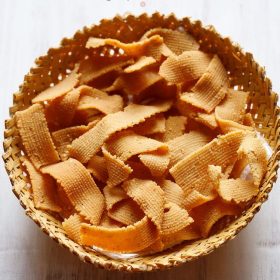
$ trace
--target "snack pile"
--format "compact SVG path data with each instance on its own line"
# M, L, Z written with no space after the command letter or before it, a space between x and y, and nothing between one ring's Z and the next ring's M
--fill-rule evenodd
M229 76L218 56L202 52L198 42L188 33L177 30L156 28L146 32L138 42L127 43L108 38L89 38L85 46L89 54L58 82L37 95L28 108L16 113L16 121L24 153L21 164L28 174L35 207L61 218L63 228L69 237L81 245L97 247L110 252L129 253L151 253L161 251L183 241L191 241L207 237L223 226L223 219L236 217L254 201L267 168L267 156L262 142L257 136L252 115L246 112L249 93L231 88ZM244 168L250 168L250 176L244 177Z

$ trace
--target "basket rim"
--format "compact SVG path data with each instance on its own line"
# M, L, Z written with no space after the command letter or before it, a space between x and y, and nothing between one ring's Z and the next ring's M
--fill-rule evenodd
M95 259L89 257L81 254L78 249L73 248L61 241L61 239L50 232L47 225L35 215L33 211L22 199L21 195L15 190L13 178L10 175L10 171L7 165L8 159L12 156L8 152L9 146L4 145L6 140L13 136L9 136L7 132L8 128L8 122L12 121L14 114L10 112L10 118L5 121L5 125L3 147L4 153L2 156L7 174L8 174L11 182L13 192L24 209L27 216L31 218L39 227L41 230L58 243L69 250L73 254L79 257L81 261L90 263L97 267L109 270L124 270L128 272L160 270L172 267L197 259L210 253L215 249L219 247L235 237L253 218L260 209L263 203L266 201L275 181L276 181L280 158L280 141L279 139L271 157L275 159L276 163L274 167L275 172L268 182L271 186L267 189L266 194L262 199L262 201L254 202L254 208L250 216L245 220L247 222L236 228L232 235L225 236L224 241L216 245L211 243L201 254L190 257L182 253L178 259L171 258L163 264L157 263L153 266L149 266L143 263L143 266L127 260L114 260L109 258L105 261L99 259L98 254L95 253L96 257ZM143 13L139 15L129 14L125 14L125 16L117 15L109 19L102 19L95 24L92 24L76 31L71 38L62 38L59 45L56 48L50 47L44 56L48 57L51 49L60 49L63 45L64 40L73 39L80 33L84 34L88 30L100 25L105 21L108 22L112 22L117 19L123 20L131 16L137 19L143 17L151 17L156 15L163 16L164 20L173 17L180 22L185 19L189 20L191 25L200 24L202 29L212 31L214 31L219 38L223 39L227 38L232 46L238 49L238 51L244 55L250 55L253 60L263 73L265 79L267 79L271 85L270 79L266 76L264 68L260 66L254 59L253 55L248 52L244 52L238 43L232 41L229 37L223 36L218 33L213 25L203 25L200 20L193 20L189 17L181 17L177 19L175 13L163 14L157 12L149 15L148 13ZM276 130L280 129L280 107L275 103L274 107L277 113ZM25 77L24 80L19 87L19 91L13 94L13 106L17 103L15 96L15 94L20 93L25 81ZM28 73L29 75L34 68L38 67L37 58L36 58L33 64ZM278 94L276 93L270 88L270 94L275 94L275 100L278 101ZM157 254L149 256L151 258L157 258Z

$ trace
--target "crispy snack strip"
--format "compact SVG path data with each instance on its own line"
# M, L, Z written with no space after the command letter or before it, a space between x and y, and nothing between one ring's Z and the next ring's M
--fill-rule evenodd
M201 131L197 131L193 130L195 131L190 131L190 132L181 136L177 137L172 140L167 142L169 148L170 158L170 166L173 166L188 155L197 150L201 148L205 145L211 140L210 136L207 135Z
M79 80L79 74L77 74L78 68L77 64L70 75L54 86L48 88L42 92L38 94L35 98L32 99L32 103L36 103L53 100L64 95L68 92L70 91L78 84Z
M127 106L124 110L124 112L119 112L105 116L96 126L84 134L80 137L74 140L69 148L70 155L76 158L83 163L87 162L101 147L106 140L112 135L117 132L128 128L145 121L145 119L150 117L158 113L166 111L171 107L171 101L166 101L164 102L160 102L150 106L132 104Z
M125 225L131 225L142 219L143 219L144 215L143 211L140 208L136 202L129 198L129 199L124 200L114 205L114 207L110 210L108 212L109 217Z
M158 182L164 192L164 194L166 202L169 202L174 203L183 208L184 208L184 204L185 196L183 191L182 188L175 183L170 180L162 180Z
M26 168L29 175L32 187L34 202L35 207L38 209L46 210L56 212L60 212L61 210L57 200L57 193L55 181L50 176L43 174L36 169L33 165L28 159L24 158L23 163L23 164Z
M104 90L108 92L119 90L123 90L126 94L137 95L138 95L153 85L163 79L162 78L155 70L146 70L144 71L140 71L134 72L130 74L125 74L118 77L111 86L105 89Z
M197 191L198 190L193 190L188 194L187 194L185 199L184 202L185 209L189 210L188 211L205 203L214 199L215 199L216 195L212 194L203 194Z
M203 52L199 51L184 51L181 55L177 56L169 56L161 65L159 70L159 74L170 83L174 84L178 84L199 79L203 75L207 68L211 60L211 57Z
M123 67L130 65L134 63L134 60L126 57L125 59L121 59L119 58L115 60L111 58L105 58L105 57L101 59L103 60L90 59L82 61L79 66L80 79L80 84L86 84L104 75L113 71L120 72L121 72Z
M105 183L107 181L108 177L108 173L107 168L106 161L105 157L94 155L90 160L87 165L87 169L89 170L92 175L100 181Z
M73 214L68 218L63 221L62 226L66 233L67 233L68 237L79 243L80 241L80 230L82 223L86 222L85 221L82 216L81 216L78 214Z
M138 134L143 135L149 135L159 133L164 133L166 129L165 117L161 114L157 114L157 115L147 119L146 121L137 125L133 127L133 131Z
M141 70L142 70L148 66L156 63L156 59L152 58L154 57L146 56L141 56L135 63L129 66L124 69L124 73L130 73L135 72Z
M66 161L51 165L45 167L41 169L43 173L51 175L61 185L69 199L75 208L85 219L90 221L93 224L99 224L103 211L105 207L105 201L103 195L98 188L95 183L89 172L81 163L74 159L71 158Z
M266 173L268 161L267 159L267 155L262 143L254 134L250 133L249 132L243 140L238 151L238 157L241 158L245 158L248 163L250 167L251 175L252 173L254 185L258 187L259 186L264 175Z
M97 48L102 46L109 45L123 49L123 50L127 55L132 56L138 56L142 55L145 51L146 48L150 45L158 45L162 44L163 40L159 35L154 35L149 38L136 42L129 43L125 43L118 41L120 40L110 39L95 38L93 37L89 38L86 44L86 48Z
M218 124L216 120L215 115L213 112L209 114L200 112L198 112L196 117L195 118L196 121L205 125L211 129L216 129L218 126Z
M185 126L187 122L187 118L183 116L170 116L166 121L166 130L163 136L163 141L166 142L171 140L184 134L185 130Z
M115 113L123 110L123 100L121 96L117 95L113 95L109 96L109 95L105 93L105 95L101 97L102 96L91 96L85 95L81 97L79 103L77 107L77 110L96 110L106 115L111 113Z
M176 30L172 30L163 28L155 28L148 31L144 34L142 38L148 38L156 34L161 36L162 37L164 42L169 49L176 55L180 55L182 52L186 51L197 50L199 49L199 45L193 37L189 34L185 32L180 32Z
M104 147L103 146L102 150L104 157L106 161L108 175L107 186L112 187L116 186L124 181L128 178L130 173L133 171L130 166L124 163L121 159L107 151L108 150Z
M112 209L113 208L115 204L119 203L121 201L125 200L129 198L128 196L121 186L109 187L108 185L104 187L103 191L105 199L106 204L106 208L108 211Z
M212 112L225 96L226 94L227 88L229 84L227 73L225 69L218 56L214 54L214 56L207 68L206 71L200 78L191 90L191 93L186 93L181 95L181 100L191 104L194 106L206 111L208 113Z
M122 187L126 191L127 195L133 199L140 207L148 218L154 223L159 230L160 230L163 217L163 213L164 207L165 202L164 193L160 187L154 181L150 180L143 180L134 178L123 183Z
M127 161L131 157L141 153L154 151L165 152L168 150L168 146L165 144L150 138L139 135L132 131L128 130L127 131L121 132L110 138L108 142L105 144L106 148L111 154L115 155L123 161Z
M236 206L224 203L221 201L217 199L218 200L213 200L198 207L192 210L191 215L194 220L195 220L195 224L200 228L200 231L203 237L207 237L209 234L213 225L224 216L235 216L239 214L240 213L240 209Z
M237 151L244 137L244 133L240 131L229 133L213 140L209 143L200 149L190 154L180 161L170 169L170 172L173 177L178 185L182 187L186 194L190 193L194 189L200 192L205 188L209 181L209 174L205 171L208 169L208 165L212 165L221 166L223 170L229 165L235 162L237 158Z
M236 203L247 202L253 198L255 196L256 196L259 190L258 186L256 186L252 180L245 180L238 178L236 179L221 179L217 190L219 194L222 199L228 202L232 202Z
M67 148L67 145L71 144L73 140L77 138L86 132L95 125L98 121L99 120L94 121L88 125L74 126L66 128L52 132L52 137L60 157L63 161L68 159L69 156Z
M161 230L162 235L168 235L173 234L181 230L189 225L193 222L193 219L191 218L186 210L178 206L177 204L171 202L167 204L166 204L164 208L164 212Z
M81 244L91 246L96 246L108 251L117 252L126 252L126 253L139 251L148 247L158 239L159 233L155 225L146 216L141 220L132 225L122 228L107 228L99 226L91 226L86 224L82 224L81 231Z
M63 96L52 101L46 108L46 118L49 124L53 126L54 127L59 127L57 128L65 127L69 126L72 122L79 102L80 92L78 89L73 89L67 93Z
M56 150L50 134L44 112L43 106L39 104L35 104L24 110L16 113L16 120L20 135L26 152L29 158L33 164L37 169L45 165L51 164L59 161L59 156Z
M116 221L109 217L107 211L104 211L100 222L100 226L107 228L119 228L123 226L123 224Z
M149 169L151 173L154 177L159 177L163 175L166 171L168 167L170 161L170 157L168 152L164 153L151 152L149 153L144 153L139 155L139 158L142 163L149 168Z

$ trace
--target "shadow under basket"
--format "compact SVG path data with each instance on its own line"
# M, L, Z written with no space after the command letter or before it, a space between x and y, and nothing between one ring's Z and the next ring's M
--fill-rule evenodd
M13 96L13 105L10 109L10 119L5 122L4 159L7 172L11 181L14 193L18 198L26 213L46 234L84 261L109 270L133 271L149 271L173 267L208 254L229 240L234 238L240 230L248 224L259 210L262 204L266 200L276 178L280 153L279 149L280 143L280 126L279 107L277 107L277 94L272 92L270 79L266 78L264 69L257 64L250 53L244 53L238 45L233 44L229 38L222 38L212 26L203 27L200 21L191 21L188 17L178 20L174 15L164 16L157 13L150 16L144 14L137 17L132 15L123 18L118 16L110 20L102 20L99 25L84 28L69 39L63 39L59 47L49 49L47 55L37 58L34 66L24 78L24 82ZM195 37L200 44L203 51L218 54L228 72L231 87L250 92L250 96L247 111L252 113L257 129L265 138L271 146L273 153L269 161L268 169L255 201L242 215L235 220L230 222L223 230L205 239L190 243L183 243L163 252L151 255L119 260L110 258L102 254L81 246L68 238L62 228L61 222L46 212L35 209L33 199L28 188L28 181L25 174L20 165L20 158L23 154L15 122L14 114L18 111L22 110L31 105L32 98L52 84L55 84L71 70L77 62L85 58L90 51L84 47L89 37L115 38L125 42L137 41L147 30L156 27L185 30Z

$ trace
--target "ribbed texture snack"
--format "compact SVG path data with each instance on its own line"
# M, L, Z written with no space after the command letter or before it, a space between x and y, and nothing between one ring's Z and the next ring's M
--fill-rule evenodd
M194 166L186 169L196 170L197 162L204 162L204 157L201 153L211 140L221 139L223 134L228 141L226 145L235 146L228 136L231 131L243 131L244 139L253 137L255 128L260 130L275 150L267 169L267 161L262 142L256 143L251 147L243 140L237 148L237 152L225 163L210 157L205 165L205 188L200 190L198 181L194 186L197 191L197 197L213 195L210 202L190 206L189 212L194 222L182 229L164 236L159 230L163 223L156 226L149 218L135 215L138 203L127 197L125 190L109 211L105 206L97 225L85 224L80 228L78 218L76 223L66 223L68 218L79 214L77 201L71 201L58 180L54 186L61 211L53 216L51 210L41 210L35 206L33 201L34 193L33 187L25 191L26 182L30 181L30 176L24 177L21 172L25 168L17 162L21 149L29 159L13 119L7 121L4 148L6 153L4 159L14 185L14 192L19 196L29 215L50 235L83 259L110 269L146 270L172 266L208 253L236 234L248 221L258 209L270 188L275 177L277 142L277 110L274 105L277 96L271 93L270 84L263 72L249 55L244 55L237 45L234 49L229 40L220 39L213 29L204 30L199 23L193 24L187 19L179 21L174 17L165 18L155 15L150 18L143 14L139 19L129 16L126 23L120 18L110 21L103 21L101 25L78 33L74 39L65 39L61 48L51 49L47 57L41 57L35 62L40 66L29 71L24 84L16 95L11 113L28 108L35 96L45 91L49 85L56 90L41 100L51 138L60 130L81 127L91 127L102 121L107 112L111 123L122 121L118 114L130 112L136 119L125 118L130 124L109 131L97 129L86 138L84 155L79 151L81 164L89 176L88 163L92 158L102 161L92 161L92 170L98 170L98 162L102 163L103 174L105 164L113 179L118 178L118 167L126 165L127 170L132 170L124 181L133 179L155 181L159 187L162 180L168 180L183 191L173 198L163 192L165 200L174 199L185 212L187 207L185 202L190 198L184 187L175 183L169 171L179 163L189 157L193 158ZM175 152L182 155L174 165L170 165L171 152L168 143L179 137L167 142L168 150L164 154L159 150L131 156L125 163L107 151L112 158L107 163L103 154L107 144L121 130L133 130L139 135L161 142L166 131L165 121L170 117L181 117L182 114L188 118L185 128L177 129L183 136L198 131L207 136L196 149L186 149L187 154L181 153L185 147L182 136L181 142L182 148ZM188 60L196 62L195 53L200 52L208 57L209 61L199 64L205 71L199 70L199 66L187 76L178 74L191 68L186 59L177 70L175 62L165 77L159 75L159 69L165 63L186 53L194 56ZM243 96L243 91L250 96L238 105L241 110L240 119L231 121L230 116L222 119L215 113L215 109L227 102L227 94L230 90L239 97ZM192 92L193 88L204 80L212 87L205 106L206 111L179 100L180 96ZM219 102L223 95L215 94L213 88L218 89L221 79L215 76L210 79L206 70L215 58L223 62L218 72L226 74L226 96ZM213 192L222 185L223 180L250 180L246 184L254 184L255 194L245 189L237 195L230 186L230 192ZM100 111L96 109L98 101L94 104L93 98L101 99L106 95L118 99L122 98L125 108L123 112L111 113L121 107L116 102ZM121 188L117 181L115 186L110 186L109 178L96 179L96 186L100 192L105 194L107 190ZM138 257L130 261L109 259L116 255L103 251L121 252L138 252ZM108 45L86 49L86 43L90 37L113 41L114 46ZM63 130L66 144L62 142L62 146L70 145L64 153L64 160L74 155L70 153L75 136L67 135L68 130ZM67 75L76 77L80 81L67 91L60 84L66 81ZM167 252L158 252L157 257L144 255L160 251L175 245L185 240L201 239L202 232L206 240L191 241L172 248ZM154 106L154 99L159 103L169 103L166 109L150 113ZM146 44L146 38L156 35L159 44ZM168 80L170 75L179 79L181 84L173 84ZM140 118L137 112L140 106L148 114ZM76 110L77 95L79 100L85 107L81 110ZM242 170L246 167L253 177L244 177ZM67 120L57 118L64 109ZM146 205L145 209L152 209L153 200L147 200L150 205ZM128 227L113 218L120 219L125 223L134 223ZM176 228L176 223L169 219L171 228ZM108 135L103 136L96 142L96 137L103 133ZM38 129L34 131L34 139L38 138ZM211 149L211 154L215 155L216 145ZM132 242L128 244L123 241L128 237ZM232 216L217 224L225 216ZM64 229L60 222L65 218ZM39 166L36 171L41 174L42 170ZM116 28L111 32L112 22ZM124 32L115 32L124 27ZM99 94L100 89L107 94ZM98 254L94 251L99 245ZM180 225L185 219L179 219ZM145 190L150 193L153 188ZM94 125L88 123L95 120ZM95 246L93 250L87 246ZM207 93L205 87L200 87ZM138 126L143 130L137 131Z

